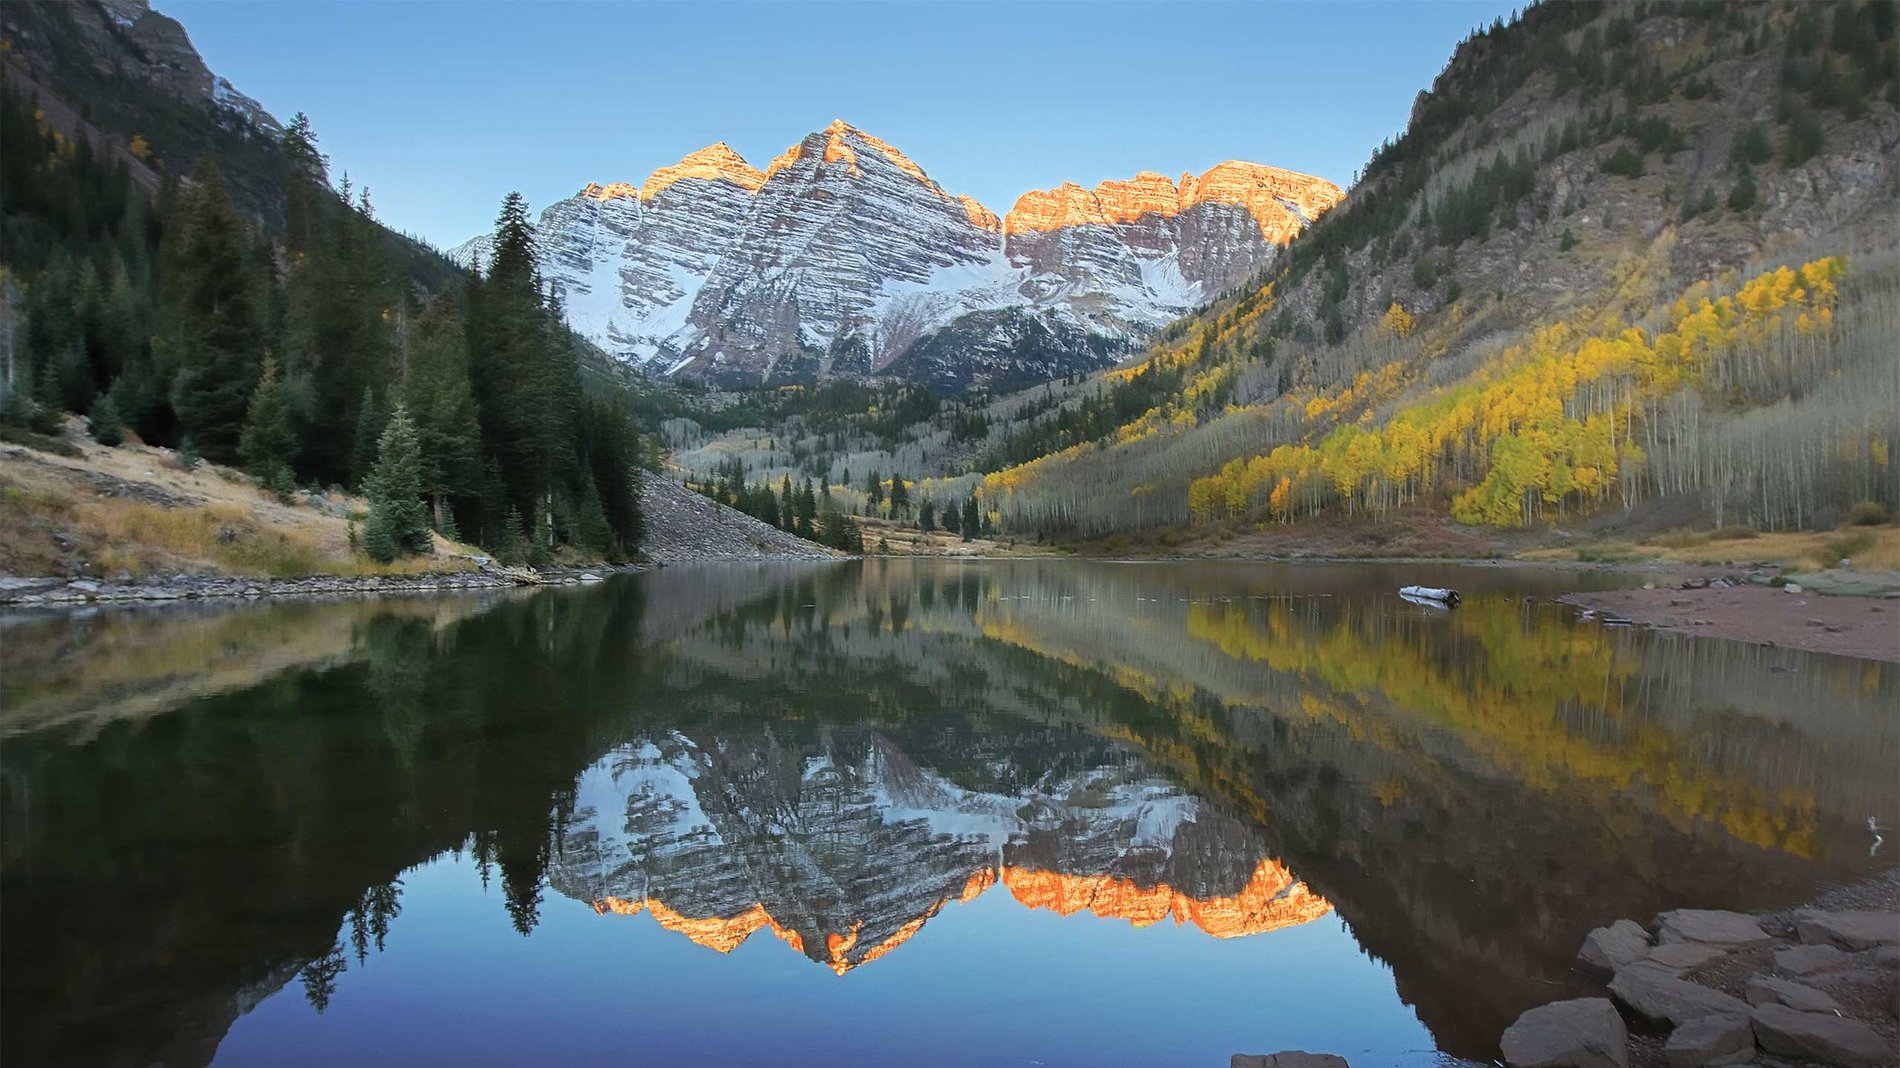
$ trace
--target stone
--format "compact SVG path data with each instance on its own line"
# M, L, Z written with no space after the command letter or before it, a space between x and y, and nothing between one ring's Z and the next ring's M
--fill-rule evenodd
M98 593L101 587L99 582L84 579L71 581L66 588L74 591L90 595Z
M1760 926L1755 917L1730 911L1716 910L1683 909L1663 913L1659 919L1658 943L1690 942L1734 948L1749 948L1770 943L1772 939Z
M1750 1005L1779 1004L1803 1011L1838 1013L1841 1007L1834 999L1825 993L1789 980L1757 975L1747 981L1744 996Z
M1579 970L1607 978L1612 976L1621 968L1644 958L1650 949L1649 936L1642 926L1629 919L1620 919L1608 926L1594 929L1585 937L1576 960Z
M1802 942L1808 944L1832 943L1851 950L1861 950L1883 945L1900 944L1900 913L1883 911L1849 911L1831 912L1816 910L1800 910L1795 915L1795 927Z
M1863 1022L1827 1013L1803 1012L1785 1005L1769 1004L1756 1007L1750 1016L1757 1043L1766 1051L1800 1059L1857 1068L1889 1064L1891 1053L1887 1045L1873 1029Z
M1800 584L1791 582L1786 584L1782 587L1784 592L1792 594L1799 594L1804 592L1804 588Z
M1688 1022L1671 1032L1664 1049L1665 1059L1671 1068L1696 1068L1747 1063L1754 1058L1755 1040L1750 1019L1746 1016L1726 1015L1710 1015Z
M1317 1054L1300 1051L1284 1051L1273 1054L1234 1054L1230 1060L1230 1068L1350 1068L1345 1058L1330 1054Z
M1680 1025L1707 1015L1749 1015L1749 1006L1742 1000L1681 978L1673 971L1645 961L1621 969L1608 986L1612 995L1635 1014L1651 1022Z
M1690 942L1677 942L1657 946L1649 951L1646 960L1678 972L1690 970L1728 955L1724 949L1713 946Z
M1880 966L1890 968L1900 967L1900 946L1889 945L1880 947L1875 954L1875 963Z
M1500 1043L1506 1064L1512 1068L1628 1068L1628 1032L1623 1020L1610 1000L1602 998L1582 998L1552 1003L1523 1013L1504 1033Z
M1774 965L1777 970L1791 975L1802 976L1841 969L1847 962L1846 954L1831 944L1797 946L1776 951L1774 955Z

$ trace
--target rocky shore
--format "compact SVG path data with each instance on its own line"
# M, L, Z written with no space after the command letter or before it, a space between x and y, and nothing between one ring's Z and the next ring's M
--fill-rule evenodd
M537 570L488 565L472 570L360 577L318 576L274 579L203 575L173 575L134 578L126 574L115 579L60 577L30 578L0 577L0 606L66 606L95 603L301 596L363 595L402 592L467 590L546 585L570 585L598 581L617 570L639 570L631 567L615 568Z
M1696 578L1674 586L1569 594L1559 600L1584 609L1586 615L1616 622L1634 622L1665 631L1761 643L1807 651L1900 662L1900 602L1892 596L1818 595L1793 582L1778 587L1737 577Z
M1647 924L1624 918L1588 933L1574 967L1606 983L1606 996L1562 1000L1524 1012L1503 1034L1500 1043L1506 1068L1696 1068L1737 1065L1789 1068L1809 1065L1878 1068L1900 1065L1900 869L1824 895L1808 906L1760 915L1687 908L1663 913ZM1332 1055L1291 1051L1274 1054L1234 1054L1230 1068L1347 1068L1345 1059Z
M1607 979L1607 997L1571 999L1527 1011L1506 1031L1500 1044L1510 1068L1630 1068L1817 1064L1872 1068L1900 1062L1900 870L1822 899L1816 906L1762 915L1691 909L1665 912L1647 926L1626 918L1590 932L1579 951L1577 969Z

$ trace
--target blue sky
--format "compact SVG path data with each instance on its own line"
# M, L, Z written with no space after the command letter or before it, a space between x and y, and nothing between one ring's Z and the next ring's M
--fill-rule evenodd
M1074 181L1087 185L1149 169L1175 175L1237 157L1316 174L1346 186L1378 142L1402 129L1415 93L1428 85L1466 32L1512 10L1510 4L1469 0L1221 3L845 3L371 2L156 0L155 7L181 20L210 66L283 120L299 110L309 113L333 171L368 185L380 219L447 247L489 227L504 193L519 189L536 210L592 181L633 181L697 148L723 139L758 167L805 134L841 117L905 151L950 192L973 195L1001 215L1023 191Z

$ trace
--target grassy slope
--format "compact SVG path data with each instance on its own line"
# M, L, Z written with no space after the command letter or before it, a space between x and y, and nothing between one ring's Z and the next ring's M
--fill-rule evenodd
M241 472L207 463L185 470L171 450L132 443L109 449L87 439L75 418L63 438L72 455L0 443L0 574L26 576L81 574L111 577L123 571L139 577L173 573L254 577L403 574L474 569L465 557L479 551L437 536L434 557L409 557L384 567L351 550L349 517L366 513L366 502L349 494L328 498L319 509L300 493L295 504L283 504Z

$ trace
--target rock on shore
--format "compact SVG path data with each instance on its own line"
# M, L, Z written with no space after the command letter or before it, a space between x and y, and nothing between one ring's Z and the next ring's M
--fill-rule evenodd
M1677 910L1661 914L1649 928L1627 918L1589 932L1579 950L1577 969L1607 979L1612 1000L1589 998L1559 1002L1527 1011L1505 1032L1500 1045L1510 1068L1602 1065L1683 1068L1754 1063L1843 1065L1858 1068L1900 1064L1900 910L1806 908L1762 917L1716 910ZM1887 907L1900 902L1900 877L1843 890L1862 904L1869 893ZM1659 1050L1652 1039L1632 1046L1625 1030L1624 1015L1649 1029L1668 1033Z

